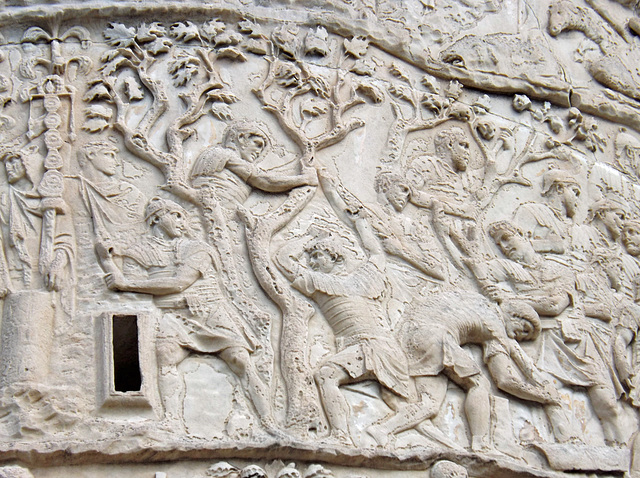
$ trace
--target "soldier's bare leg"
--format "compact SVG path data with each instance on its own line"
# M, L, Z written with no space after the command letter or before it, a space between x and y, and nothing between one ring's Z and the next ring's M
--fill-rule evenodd
M230 347L221 351L219 355L240 380L244 389L248 391L249 397L260 419L263 426L269 431L274 431L276 427L272 414L270 399L270 391L268 386L263 382L251 360L248 350L242 347Z
M350 377L344 369L336 364L329 363L324 365L316 372L314 376L320 392L321 399L331 430L330 436L347 445L353 444L348 432L348 419L350 415L350 408L347 401L340 390L340 385L349 381Z
M446 396L448 378L443 375L430 377L416 377L416 387L419 398L417 402L408 402L383 389L382 397L385 401L396 413L380 423L369 426L366 430L376 441L378 445L384 447L395 434L415 427L425 420L432 418L437 414Z
M595 412L602 424L603 430L607 443L617 445L622 445L628 443L631 433L626 430L622 423L623 419L622 410L618 402L612 387L598 385L590 387L587 391Z
M512 359L505 354L496 354L488 359L487 366L496 386L500 389L516 397L545 405L545 411L551 423L556 439L560 442L565 442L573 438L569 419L563 410L560 396L556 389L551 386L536 385L528 382L516 366Z
M465 405L465 412L471 433L472 437L472 449L475 451L486 451L491 448L490 438L489 434L490 428L490 385L488 380L479 373L468 377L462 377L457 374L453 368L449 368L445 372L449 378L466 392Z
M189 351L178 344L176 337L158 337L156 344L156 353L159 370L158 379L158 386L164 410L164 420L166 424L172 428L177 421L182 425L182 409L185 391L185 384L177 369L179 364L188 356Z

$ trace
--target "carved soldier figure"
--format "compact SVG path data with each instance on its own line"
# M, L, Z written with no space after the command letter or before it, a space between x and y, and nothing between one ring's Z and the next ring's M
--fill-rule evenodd
M124 180L117 173L118 169L117 148L111 141L96 141L85 144L78 153L78 162L81 169L81 174L75 177L78 181L78 187L80 195L87 211L90 215L93 223L93 228L99 242L104 242L110 239L115 235L130 234L140 228L145 202L142 193L132 184Z
M628 214L627 208L619 201L613 198L604 198L591 205L589 212L587 219L599 233L599 238L598 245L603 245L612 248L619 248L620 240L624 223L627 218Z
M384 249L388 254L399 257L427 275L437 279L443 280L448 276L445 259L439 250L440 246L437 242L430 225L402 213L410 202L420 208L431 208L432 204L426 194L413 188L406 179L398 174L387 172L378 174L374 186L380 196L379 200L380 204L367 204L366 208L372 212L372 226L382 243Z
M500 221L490 225L488 232L508 260L496 259L484 264L473 264L472 269L483 292L500 304L512 299L518 299L530 304L539 315L553 317L559 322L559 330L549 329L543 335L545 349L541 355L546 361L543 368L567 385L585 387L593 407L601 422L607 442L621 445L629 440L629 432L625 426L622 413L609 367L598 350L596 332L580 310L576 309L571 315L563 312L569 308L576 294L574 273L570 269L535 252L531 242L525 238L523 231L507 221Z
M224 134L222 145L209 148L200 155L192 168L191 175L193 186L199 191L200 199L205 207L210 206L212 201L219 202L224 208L234 211L247 200L253 188L268 192L284 192L296 187L309 184L317 184L316 173L312 167L299 174L286 174L263 169L258 165L267 155L271 143L266 126L258 122L245 120L236 122L228 126Z
M640 328L640 314L627 313L620 315L615 325L615 330L613 354L615 366L620 380L628 389L627 394L632 404L640 408L640 357L640 344L637 339L637 335ZM640 300L640 220L627 220L623 227L622 242L627 253L622 256L627 286L624 292L637 304Z
M448 379L460 386L466 393L465 410L471 434L472 450L486 451L492 448L490 437L490 385L478 365L462 347L468 344L482 345L484 360L497 387L519 398L543 404L551 420L557 437L564 441L570 439L559 394L548 381L544 379L531 360L515 341L535 340L540 331L540 321L535 311L524 302L510 301L502 305L504 320L500 319L498 309L477 293L445 292L437 295L407 312L398 329L400 341L410 360L410 374L415 379L419 400L414 403L395 403L396 414L381 423L366 429L383 447L392 435L419 425L423 420L433 418L439 411L445 399ZM442 441L432 430L426 432L437 440Z
M640 141L634 136L627 132L620 132L616 137L614 142L615 152L615 166L623 172L636 179L636 180L640 178Z
M419 202L432 209L432 218L434 229L442 244L456 264L461 266L459 248L464 249L464 239L475 226L476 211L472 198L472 180L467 172L470 160L469 141L464 131L457 126L439 132L434 139L435 157L421 157L412 162L407 172L407 177L411 185L418 191L424 192Z
M4 199L6 206L2 211L2 235L8 245L5 263L5 249L0 247L0 292L3 297L7 295L4 305L0 368L0 384L5 385L17 382L41 383L45 381L48 371L56 318L62 323L59 314L71 314L73 296L71 289L75 279L74 269L75 251L74 231L70 219L70 211L59 209L57 221L46 231L43 222L42 198L37 190L38 172L35 163L38 148L34 146L26 149L6 152L2 155L8 184L8 194ZM42 238L45 232L51 240L52 261L45 265L40 259Z
M571 294L574 289L575 279L571 270L555 262L549 261L535 251L530 241L525 238L522 230L507 221L500 221L490 226L489 233L507 259L495 259L487 263L471 260L467 262L471 268L483 293L499 303L513 299L523 301L531 305L538 314L546 316L557 316L571 304Z
M273 433L275 426L271 412L269 387L263 382L252 361L251 354L258 344L249 330L238 319L238 313L220 286L217 274L218 264L214 250L204 242L189 237L187 227L187 212L175 202L154 197L147 206L146 217L151 234L121 251L114 251L99 243L97 249L106 273L105 280L109 288L116 291L136 292L154 295L155 304L164 312L157 341L157 354L160 371L159 380L166 420L175 419L183 398L184 384L176 368L191 351L214 354L221 358L238 377L266 429ZM148 278L141 279L125 276L112 259L115 254L134 260L148 272Z
M9 185L8 206L3 222L7 225L9 243L16 255L16 261L10 261L12 280L17 289L36 289L42 287L41 279L48 290L59 290L71 277L70 269L74 255L73 231L68 220L60 224L55 233L54 258L48 270L44 271L41 278L37 272L42 211L40 205L40 196L37 191L35 167L32 163L36 148L14 152L8 152L2 156Z
M640 297L638 285L640 278L640 221L636 220L628 220L624 222L621 239L626 254L622 254L622 258L624 271L624 291L632 300L637 301Z
M270 320L263 308L258 306L252 294L246 293L240 279L241 269L236 258L244 253L244 241L238 212L249 197L254 188L267 192L286 192L296 187L308 184L317 184L317 175L313 168L305 169L301 174L289 174L264 170L258 165L266 156L269 151L271 143L266 125L259 122L243 120L232 123L225 131L221 146L214 146L202 152L193 165L191 176L193 188L191 192L196 202L202 209L204 217L208 223L208 239L217 251L223 266L221 272L227 276L225 285L237 302L244 304L246 320L250 322L266 322ZM255 255L249 252L249 259L253 262Z
M568 253L571 249L572 232L573 220L578 210L581 188L575 177L571 172L561 169L554 168L546 172L543 177L542 188L542 196L547 198L547 204L539 203L526 203L520 206L514 213L514 221L529 237L536 252L561 254Z
M331 236L315 241L305 249L309 266L305 267L300 262L300 255L292 255L290 245L283 247L277 254L276 263L295 288L316 302L333 331L336 341L337 353L322 362L315 375L324 409L331 428L330 436L343 444L353 444L348 434L349 405L339 389L341 385L372 379L376 380L391 393L406 399L412 394L406 359L390 330L387 316L382 306L386 285L385 280L385 254L366 220L356 215L353 222L367 254L367 260L357 266L345 264L346 254L338 239ZM321 175L323 188L331 204L342 219L345 215L344 204L337 194L330 178Z

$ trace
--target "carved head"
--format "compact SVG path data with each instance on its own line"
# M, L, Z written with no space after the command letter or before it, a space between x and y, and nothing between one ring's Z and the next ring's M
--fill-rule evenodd
M462 466L450 461L446 460L441 460L434 464L430 471L430 478L468 478L468 474L466 469Z
M448 160L456 171L465 171L468 166L470 158L469 143L467 136L461 128L455 127L441 131L434 139L435 154L439 157Z
M542 191L542 195L550 198L552 202L557 202L559 207L563 208L567 217L573 218L577 212L579 204L579 198L581 193L581 189L579 184L575 178L575 174L565 170L553 168L546 172L543 177Z
M343 248L337 239L331 235L325 238L319 239L311 243L305 250L308 255L309 265L312 270L325 273L329 273L333 271L336 265L342 264L345 259L345 253Z
M334 474L329 470L325 468L319 464L311 464L307 469L304 475L304 478L333 478Z
M618 167L624 171L640 176L640 140L626 132L620 132L616 137L614 142L615 152L615 159Z
M400 212L405 208L411 197L412 191L406 179L396 173L388 172L381 172L376 177L374 185L376 192L384 194L387 200L393 207L396 211Z
M629 220L624 223L622 234L622 241L625 248L628 253L633 256L640 256L640 221L636 220Z
M164 235L170 239L184 236L187 219L187 211L181 206L173 201L157 197L155 197L149 201L146 210L146 220L154 232Z
M263 159L271 144L269 139L268 128L264 123L256 121L240 120L229 125L225 131L223 139L223 145L228 148L235 149L240 155L242 159L253 163L258 162Z
M590 264L595 268L599 268L607 277L612 288L619 291L622 287L623 265L621 257L616 254L608 248L601 247L596 249L591 253L590 260Z
M115 144L109 141L97 141L88 143L81 148L78 157L78 161L83 170L90 163L94 168L107 176L112 176L116 173L118 164L116 155L119 151Z
M505 318L505 329L509 337L518 341L528 341L535 340L539 335L541 328L541 323L538 313L528 304L522 301L516 300L507 300L502 302L500 306Z
M35 184L34 177L32 156L36 153L38 149L37 146L32 146L23 150L5 152L0 158L4 163L8 184L15 184L22 179L26 179L33 185Z
M531 263L535 256L535 252L529 240L526 239L522 230L508 221L498 221L490 225L488 232L496 244L501 250L506 257L517 262L524 263Z
M605 198L595 202L590 208L587 220L591 222L597 220L603 224L612 238L616 241L621 235L624 222L627 216L627 212L625 206L621 203L613 199Z
M284 468L280 470L276 476L276 478L301 478L300 472L295 468L295 464L291 463Z
M240 474L240 478L268 478L266 472L260 467L256 465L250 465L244 468L243 468Z

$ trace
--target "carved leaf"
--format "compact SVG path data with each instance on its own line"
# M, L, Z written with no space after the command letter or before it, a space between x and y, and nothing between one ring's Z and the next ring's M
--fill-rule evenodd
M214 103L211 108L211 112L214 117L220 120L225 121L229 121L233 119L232 111L228 105L223 103Z
M408 84L411 85L411 83L410 79L408 75L408 72L396 63L395 62L391 65L390 69L390 73L394 76L398 78Z
M219 50L218 54L218 58L226 58L234 61L238 61L242 62L247 61L247 57L245 56L243 52L236 48L232 47L227 47Z
M118 55L112 60L108 62L101 67L100 67L99 71L103 72L105 75L109 76L116 72L120 68L124 66L129 61L124 56Z
M100 59L101 62L105 63L111 61L119 55L121 54L119 50L113 49L115 50L109 50L102 55Z
M329 92L330 90L329 85L326 80L322 77L318 76L313 76L308 78L307 82L311 88L312 92L319 97L327 99L329 98Z
M301 111L303 115L309 116L316 117L327 112L328 108L328 105L326 101L323 101L316 98L310 98L301 104Z
M306 35L304 47L306 55L311 55L326 56L329 50L328 41L328 31L323 27L318 27L315 31L311 31Z
M458 99L461 94L463 89L463 85L454 79L453 81L450 81L446 92L446 96L451 99L455 100Z
M108 89L103 83L99 82L89 89L85 94L83 98L84 101L88 102L105 99L111 99L111 95Z
M213 41L215 46L218 47L237 45L242 41L242 36L235 32L226 31L216 35Z
M437 82L434 77L433 77L429 75L425 75L421 78L420 82L429 92L434 94L438 94L438 86Z
M352 40L345 39L343 43L346 53L351 56L355 58L360 58L364 56L367 52L369 42L366 38L362 37L354 37Z
M113 113L111 109L105 106L101 105L91 105L85 109L85 116L88 118L100 118L109 121L112 117Z
M284 87L296 86L300 84L301 70L295 65L291 63L287 62L280 62L276 71L275 75L277 84Z
M200 61L198 58L184 51L180 51L173 60L169 62L169 72L175 80L174 84L177 86L183 86L197 74Z
M438 113L444 108L448 107L451 101L439 95L435 94L427 94L422 97L421 102L422 106L437 113Z
M191 80L197 73L197 68L190 66L186 66L188 67L182 68L172 75L175 81L175 86L183 86Z
M159 54L168 52L173 44L170 39L162 38L157 38L146 47L149 52L155 56L159 55Z
M383 102L385 98L383 90L370 82L362 82L357 86L356 91L363 96L371 100L374 104L379 104Z
M140 84L137 82L135 78L129 77L124 80L125 86L125 90L129 101L135 101L142 100L144 96L144 92L143 91Z
M134 45L136 33L135 28L131 27L126 27L125 25L118 23L111 23L107 29L105 30L103 34L105 38L111 46L122 48L127 48Z
M218 19L214 19L206 23L202 26L202 30L204 37L210 41L217 35L225 31L226 29L226 24Z
M374 63L366 59L360 59L356 61L352 67L351 67L350 71L358 75L363 76L373 76L375 72L375 68L376 68Z
M248 34L252 38L266 38L266 37L261 26L255 23L248 20L245 20L238 23L238 28L240 32Z
M288 25L282 26L273 31L272 38L274 43L284 55L292 59L297 57L300 45L300 39L297 37L298 31L297 27L292 27Z
M155 40L159 37L166 35L166 30L159 22L155 22L150 25L146 25L144 22L138 29L137 33L136 38L138 42L143 43L151 42Z
M107 121L101 118L92 118L83 123L82 129L91 133L95 133L100 132L106 129L110 125Z
M170 35L180 41L188 42L195 39L200 40L201 39L199 31L197 27L194 23L189 21L172 24L170 28Z
M410 89L403 86L393 85L388 88L389 91L394 97L411 102L413 102L413 97L412 93Z
M245 48L248 52L253 53L259 55L266 55L269 51L269 44L267 40L262 38L258 39L252 39L246 41Z
M230 104L236 103L240 99L232 93L222 90L218 89L216 90L210 91L207 95L212 101L216 102L220 102Z
M48 41L52 40L50 34L41 28L34 26L27 29L22 38L22 42L35 43L42 40Z

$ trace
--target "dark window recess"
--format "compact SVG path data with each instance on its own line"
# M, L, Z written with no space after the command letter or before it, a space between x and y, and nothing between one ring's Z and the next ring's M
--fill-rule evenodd
M141 390L142 380L140 369L139 353L138 346L138 331L137 316L133 315L114 315L112 318L113 355L114 387L116 392L129 392Z

